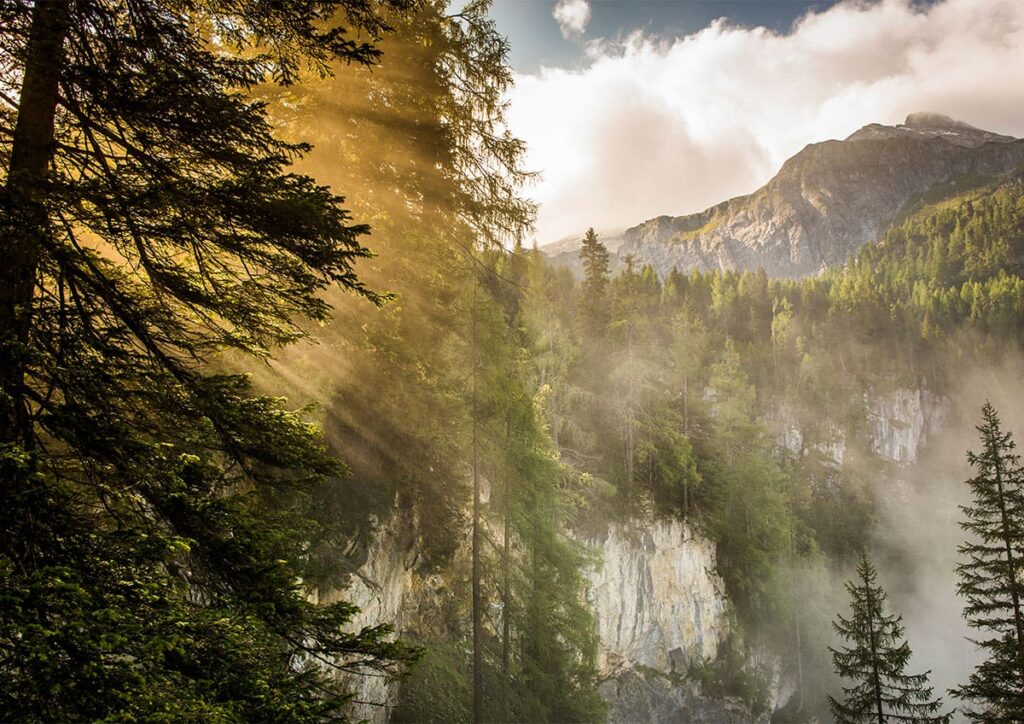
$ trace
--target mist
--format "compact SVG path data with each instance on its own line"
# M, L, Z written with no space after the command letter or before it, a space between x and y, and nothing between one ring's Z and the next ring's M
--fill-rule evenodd
M974 366L953 377L951 384L940 392L951 402L948 414L938 434L928 440L918 462L878 482L875 490L878 519L872 535L872 548L883 587L888 591L893 609L903 615L907 636L914 654L909 670L915 673L931 669L931 683L949 706L960 703L948 695L948 690L964 682L983 656L968 638L973 634L962 617L963 599L956 595L958 547L966 538L959 525L962 515L959 506L970 502L970 492L965 482L973 474L965 456L968 450L977 451L980 445L977 429L983 404L989 400L1000 413L1003 429L1013 432L1017 441L1024 430L1024 410L1016 403L1024 392L1024 363L1013 353L998 362ZM965 721L958 712L954 721Z

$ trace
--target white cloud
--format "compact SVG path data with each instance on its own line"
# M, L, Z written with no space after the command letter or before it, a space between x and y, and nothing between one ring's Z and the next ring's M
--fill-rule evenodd
M591 17L591 8L588 0L558 0L553 10L553 16L557 22L564 39L576 39L582 36Z
M551 68L518 77L509 114L511 130L529 143L528 165L544 175L532 195L540 203L537 236L542 243L592 227L603 229L624 228L656 215L688 213L754 189L768 180L786 159L808 143L845 136L869 122L896 123L913 111L936 111L990 130L1024 137L1024 3L1019 0L948 0L924 7L909 0L883 0L877 3L849 2L803 17L788 34L732 27L720 21L695 34L667 41L638 32L623 39L588 43L585 68L574 70Z

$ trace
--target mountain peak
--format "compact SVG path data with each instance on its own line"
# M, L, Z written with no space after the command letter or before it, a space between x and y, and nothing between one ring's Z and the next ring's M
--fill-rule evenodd
M1024 164L1024 141L986 131L937 113L912 113L899 125L869 124L844 141L832 140L811 144L789 159L771 181L750 195L735 198L698 213L680 217L660 217L625 231L619 256L630 254L665 275L674 267L684 271L716 269L754 270L761 266L772 277L801 277L843 263L865 243L879 238L891 222L923 198L941 198L975 185L1001 180Z
M874 123L863 127L850 136L845 140L854 141L899 139L920 140L939 138L956 145L973 148L989 142L1003 143L1011 142L1017 139L980 129L967 123L936 112L916 112L908 115L903 124L892 126Z
M986 132L976 127L945 115L933 112L916 112L908 115L902 125L908 128L934 130L962 130Z

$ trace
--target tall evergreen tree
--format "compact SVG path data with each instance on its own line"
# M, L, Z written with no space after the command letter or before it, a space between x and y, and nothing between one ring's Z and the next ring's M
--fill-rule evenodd
M423 3L414 15L388 21L395 28L380 44L385 63L274 91L282 102L271 107L299 137L312 138L315 148L303 162L316 170L317 178L338 188L370 190L351 200L353 214L373 221L376 257L360 278L395 293L396 301L368 319L357 299L340 302L337 321L316 333L322 347L345 345L345 373L323 375L340 393L327 407L327 417L341 422L334 436L354 471L332 512L365 520L371 495L381 516L393 513L397 494L402 511L413 508L419 570L453 576L453 600L441 626L403 632L420 638L427 654L402 685L392 721L542 721L599 721L601 704L595 690L593 623L582 596L583 548L560 533L575 500L537 414L528 339L519 306L528 303L532 253L500 250L496 240L522 234L526 210L507 182L523 178L514 140L501 135L500 110L510 77L504 61L505 41L489 21L487 3L471 2L453 17L446 2ZM301 362L302 347L285 354L304 382L317 374L318 350ZM474 133L478 140L466 143L454 133ZM478 172L485 167L494 178L484 184ZM473 630L477 645L465 645ZM354 329L360 344L348 343Z
M1024 720L1024 633L1022 564L1024 556L1024 475L1011 433L1002 431L998 414L989 402L982 409L982 422L977 428L981 435L982 449L980 453L968 452L968 460L977 472L968 482L974 497L972 504L961 507L966 519L960 524L972 537L958 549L966 560L957 567L959 576L958 593L966 599L964 614L969 625L984 632L984 638L976 642L987 654L987 659L976 668L966 684L953 691L953 695L972 703L967 715L978 721L1018 722Z
M599 336L608 320L608 296L607 292L610 269L610 258L606 247L599 240L593 228L589 228L584 236L579 254L583 269L584 277L580 299L582 316L589 333Z
M851 596L851 614L849 619L839 616L833 625L841 638L851 644L840 649L831 649L835 670L842 678L853 680L853 686L843 688L844 697L841 702L829 696L828 700L836 721L841 724L865 722L948 722L952 715L939 713L942 707L942 698L935 699L928 683L928 673L908 674L904 672L911 655L900 614L886 614L886 592L876 583L877 573L867 556L863 555L856 569L857 579L845 585Z
M311 540L327 535L309 519L311 486L342 471L311 424L275 399L251 396L245 376L214 372L220 351L235 350L265 359L273 348L302 336L302 318L324 319L330 311L319 292L334 285L378 301L354 273L354 261L369 254L338 195L286 167L306 146L279 141L250 91L267 81L290 84L305 66L325 71L335 58L364 65L379 55L372 42L386 29L379 8L406 6L404 0L222 4L105 0L18 0L0 5L0 259L0 478L5 502L0 517L0 710L6 719L47 721L94 720L292 721L338 716L345 701L324 670L388 669L409 652L386 640L387 626L346 633L354 609L345 603L319 606L308 600L304 587Z

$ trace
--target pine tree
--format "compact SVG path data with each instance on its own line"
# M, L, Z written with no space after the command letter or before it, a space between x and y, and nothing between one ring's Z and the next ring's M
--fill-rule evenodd
M929 671L921 674L906 674L905 669L912 652L904 636L901 615L885 613L886 593L876 582L877 572L865 554L857 566L857 579L845 585L852 598L850 619L839 616L833 625L840 637L851 644L840 649L830 649L837 674L854 682L853 686L843 688L845 698L841 702L829 696L828 700L836 721L840 723L875 722L882 724L892 721L925 722L949 722L952 713L939 714L943 700L933 698L932 688L928 684Z
M607 293L610 269L609 254L606 247L600 242L593 228L589 228L584 236L579 254L583 269L584 277L580 299L581 313L588 331L594 336L600 336L608 319L608 298Z
M982 423L977 428L981 435L982 452L968 454L968 460L976 470L976 476L967 481L974 496L973 504L961 507L966 519L960 524L973 538L959 547L959 552L967 560L956 567L959 575L958 593L966 599L964 614L970 626L984 632L984 638L976 642L989 657L972 672L968 683L953 691L954 695L971 703L974 707L966 713L975 721L1024 721L1024 620L1021 600L1024 593L1021 568L1024 555L1024 475L1011 433L1002 431L998 414L991 404L985 403L982 412Z
M339 196L287 167L307 147L279 140L251 92L266 81L290 84L304 67L325 71L332 60L370 64L379 53L372 43L386 28L378 4L357 0L252 4L41 0L0 6L0 268L0 609L0 711L12 720L95 720L292 721L337 716L346 700L326 671L390 670L410 652L388 640L386 625L350 633L351 605L314 605L305 590L311 541L337 534L312 522L310 492L343 471L303 413L285 409L280 400L252 395L245 375L225 373L221 353L233 349L265 360L275 347L303 336L302 319L324 320L330 311L319 293L334 285L377 302L354 272L366 228L352 221Z

